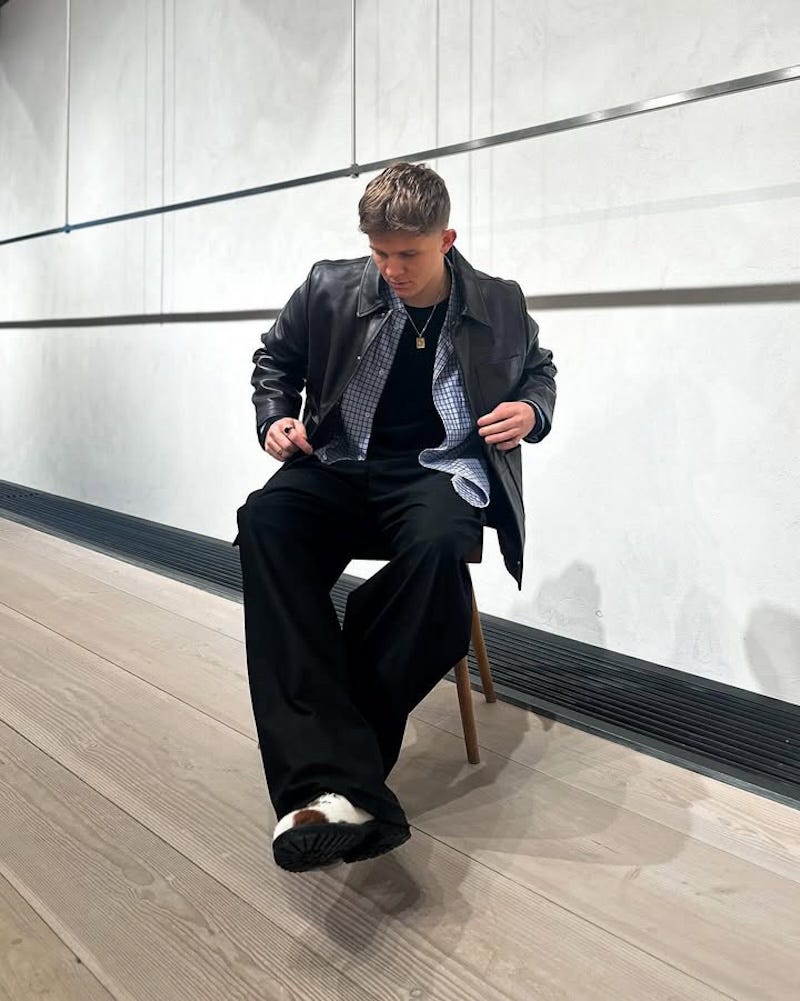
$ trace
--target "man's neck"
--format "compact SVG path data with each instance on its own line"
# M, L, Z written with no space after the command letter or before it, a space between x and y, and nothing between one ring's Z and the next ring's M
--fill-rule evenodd
M443 261L443 271L437 283L432 283L428 288L412 299L405 300L405 305L417 308L422 308L431 307L440 302L449 295L451 278L449 268Z

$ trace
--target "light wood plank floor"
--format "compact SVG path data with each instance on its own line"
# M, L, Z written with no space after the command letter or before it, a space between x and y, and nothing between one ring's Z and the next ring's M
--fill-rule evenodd
M465 764L454 686L444 682L415 713L392 784L408 811L414 830L410 843L384 859L298 877L275 869L268 846L272 824L249 707L240 605L8 521L0 519L0 1001L46 997L51 1001L273 1001L501 1001L688 1001L725 998L752 1001L800 999L800 812L512 707L477 703L483 764Z

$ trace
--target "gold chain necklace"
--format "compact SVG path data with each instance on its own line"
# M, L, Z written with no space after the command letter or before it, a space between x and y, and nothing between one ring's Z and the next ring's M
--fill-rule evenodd
M419 350L425 349L426 345L425 337L424 335L439 304L437 302L433 307L421 331L417 327L407 308L405 310L408 319L417 334L416 339L416 348Z

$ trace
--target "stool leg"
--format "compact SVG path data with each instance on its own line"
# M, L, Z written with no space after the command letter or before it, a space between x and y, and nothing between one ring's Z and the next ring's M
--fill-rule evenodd
M485 698L488 703L496 703L496 696L493 681L476 601L473 592L472 603L472 644L478 664Z
M468 761L471 764L480 764L480 758L471 687L466 658L462 658L455 667L455 674L460 708Z

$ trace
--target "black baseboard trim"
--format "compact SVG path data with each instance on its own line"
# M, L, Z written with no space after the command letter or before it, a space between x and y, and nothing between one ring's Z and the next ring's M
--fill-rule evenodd
M499 699L793 806L800 807L800 706L796 705L556 635L495 616L481 614L482 622ZM0 480L0 515L234 600L241 600L241 581L237 550L226 542ZM345 574L333 589L333 603L341 616L349 593L361 580ZM471 660L476 689L480 689L475 665Z

